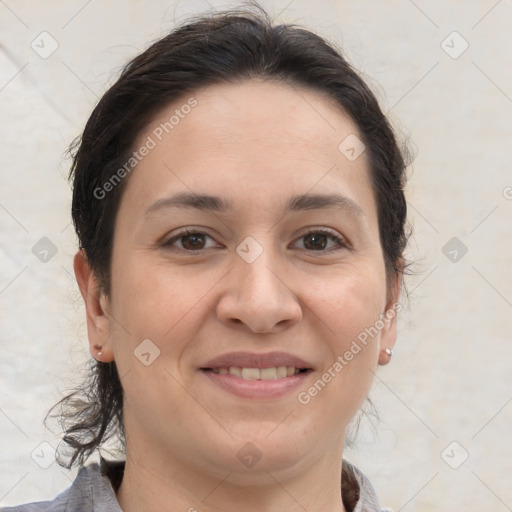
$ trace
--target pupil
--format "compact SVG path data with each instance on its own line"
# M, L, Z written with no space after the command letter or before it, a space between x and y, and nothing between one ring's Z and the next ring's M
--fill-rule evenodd
M191 249L197 248L201 248L202 245L204 245L204 236L200 234L188 234L183 237L183 239L182 243L183 247Z
M326 235L322 234L312 234L314 235L310 235L305 239L313 242L309 244L306 242L305 244L307 248L310 248L316 250L325 248L327 243L327 239ZM310 247L307 246L309 245Z

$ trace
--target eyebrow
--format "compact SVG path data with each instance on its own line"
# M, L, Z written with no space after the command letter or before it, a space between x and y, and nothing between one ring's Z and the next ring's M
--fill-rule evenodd
M223 198L206 194L182 192L172 196L160 199L151 204L145 211L145 215L169 208L174 208L197 209L203 211L209 211L221 213L234 210L234 205L233 201ZM360 206L353 200L345 196L337 194L303 194L293 196L288 199L284 208L285 213L292 212L330 208L334 207L348 212L354 214L359 217L366 217Z
M164 209L171 208L177 208L196 209L204 211L224 212L235 209L233 202L226 199L211 195L194 193L185 193L178 193L170 197L159 199L149 206L145 211L145 215L151 213Z
M284 212L322 209L334 207L357 215L359 217L366 217L361 207L353 200L346 196L338 194L304 194L291 197L287 202Z

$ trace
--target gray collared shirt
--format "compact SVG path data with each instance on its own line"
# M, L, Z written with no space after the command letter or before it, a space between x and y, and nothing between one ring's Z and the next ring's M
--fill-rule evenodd
M1 512L123 512L116 498L115 489L122 478L124 467L123 463L113 463L102 460L101 466L95 463L82 467L79 471L72 485L53 500L3 508ZM354 497L351 502L344 503L348 512L385 512L390 510L380 507L375 491L369 480L356 467L343 460L344 475L350 474L350 492Z

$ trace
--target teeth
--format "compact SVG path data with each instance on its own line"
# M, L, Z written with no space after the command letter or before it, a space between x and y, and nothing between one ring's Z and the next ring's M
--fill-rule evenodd
M241 368L237 367L230 367L229 370L229 374L239 377L242 377L242 372Z
M252 380L260 379L261 377L261 372L259 369L255 368L242 368L241 373L241 375L243 379ZM230 370L231 372L231 367Z
M272 380L277 379L278 375L277 374L277 370L279 370L275 367L271 367L269 368L265 368L260 370L256 370L253 377L252 378L261 378L261 380ZM250 378L252 377L246 377L244 374L245 370L246 369L242 370L242 377L245 378ZM258 373L260 374L258 377Z
M238 367L220 368L212 369L213 373L222 374L228 374L248 380L274 380L280 378L284 378L288 376L292 376L300 373L300 369L293 367L280 366L278 367L270 367L261 369L255 368L242 368Z

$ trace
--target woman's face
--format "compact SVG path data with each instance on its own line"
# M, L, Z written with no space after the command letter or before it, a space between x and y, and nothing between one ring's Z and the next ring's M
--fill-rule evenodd
M249 81L241 84L209 86L162 110L138 140L140 162L130 175L115 222L110 299L102 298L103 312L89 322L90 344L102 344L102 361L115 360L124 390L128 455L141 458L151 454L154 460L224 476L228 471L254 475L256 470L294 472L317 463L329 465L341 457L346 427L365 399L382 349L394 345L396 320L379 321L396 299L396 290L388 296L384 262L379 237L377 212L369 176L367 155L360 144L356 125L329 101L317 93L271 82Z

